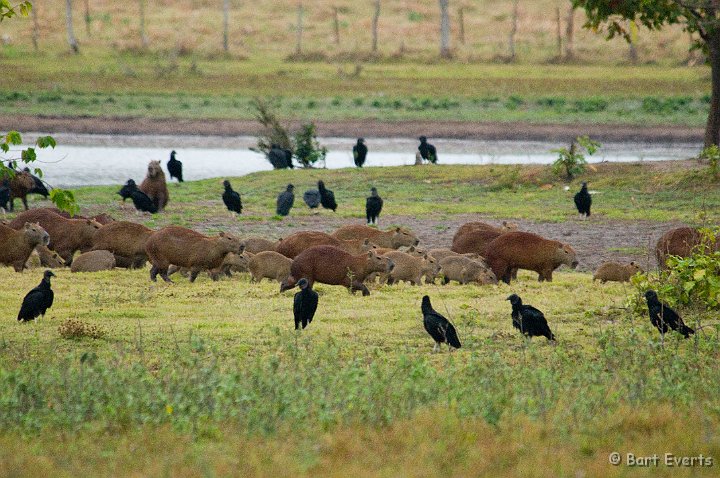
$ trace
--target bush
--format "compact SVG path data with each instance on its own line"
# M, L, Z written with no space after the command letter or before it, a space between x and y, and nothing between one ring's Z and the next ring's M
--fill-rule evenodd
M584 172L587 162L583 153L578 150L578 146L586 151L588 155L594 154L600 146L600 143L592 140L587 136L578 137L571 143L570 148L560 148L551 151L559 153L559 156L552 166L553 172L557 174L565 174L568 180L572 180L575 176Z
M320 145L317 140L315 124L311 122L301 126L300 130L294 135L295 151L295 156L303 167L310 167L320 160L324 162L327 154L327 148Z
M702 160L707 160L710 168L711 173L717 178L720 172L720 148L716 145L711 145L703 149L698 158Z

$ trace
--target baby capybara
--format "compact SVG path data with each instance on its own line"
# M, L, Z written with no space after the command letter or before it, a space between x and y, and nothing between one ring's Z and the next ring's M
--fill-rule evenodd
M48 244L49 238L48 234L39 224L25 223L22 227L17 230L4 225L0 225L0 264L13 266L15 272L22 272L26 263L36 246Z
M673 255L681 257L688 257L694 252L703 250L702 246L704 239L702 234L698 229L687 227L680 227L669 231L662 235L656 244L655 253L659 268L667 268L666 263L668 256ZM714 246L716 251L720 246L720 238L716 238ZM706 242L713 242L710 239Z
M38 245L35 250L39 257L40 265L44 267L51 268L60 268L65 266L64 260L55 252L50 250L47 246L43 245Z
M110 251L102 250L94 250L79 255L73 262L71 268L71 272L75 273L80 272L96 272L108 270L112 270L116 266L115 256Z
M534 271L539 274L539 281L552 281L552 272L562 264L575 268L578 264L576 253L569 245L553 240L546 239L538 235L527 232L514 231L505 233L488 244L485 256L488 264L497 278L509 284L511 279L512 269L525 269Z
M144 266L147 259L146 248L146 243L148 239L154 231L141 224L125 221L115 221L101 227L97 232L94 238L92 250L107 250L111 252L115 255L116 263L116 267L131 268L140 268Z
M629 281L632 276L639 272L643 272L642 268L633 261L628 264L623 264L616 262L605 262L596 270L593 276L593 281L598 280L602 283L609 281L624 282Z
M94 235L102 225L90 219L67 219L47 209L33 209L20 214L8 225L14 229L19 229L27 222L37 222L45 229L50 236L49 248L58 253L68 266L72 265L73 256L76 251L87 252L92 248Z
M357 255L352 255L337 247L324 245L311 247L299 254L293 261L291 267L291 275L281 285L280 292L293 288L300 278L306 278L311 286L315 281L331 285L343 285L351 291L361 290L364 296L369 295L369 291L363 282L368 275L373 272L390 272L394 265L390 259L378 256L372 251Z
M169 193L166 182L166 178L159 160L155 161L149 161L147 175L139 187L140 191L146 194L153 202L159 211L165 208L169 200Z
M168 275L168 269L171 264L181 267L186 267L191 270L190 281L194 281L201 270L208 269L212 270L220 267L227 253L231 252L242 253L242 244L239 238L222 232L217 237L209 237L187 228L176 226L168 226L152 234L146 243L146 251L148 258L152 264L150 275L151 281L156 281L158 273L167 282L172 282Z
M329 245L344 249L344 245L342 241L332 236L322 232L316 231L300 231L285 238L278 244L275 251L287 257L292 259L308 248L320 245Z
M261 282L264 277L272 280L276 280L281 283L289 277L291 266L293 260L281 254L274 251L263 251L251 256L249 260L248 267L251 273L251 282Z
M403 246L410 246L419 244L419 239L410 231L406 229L398 227L385 231L381 231L375 228L362 225L345 225L333 232L332 236L338 239L349 240L362 240L367 239L371 242L379 247L397 249Z
M276 251L277 246L280 244L280 241L275 241L255 236L251 236L243 239L244 251L250 253L255 254L266 251Z

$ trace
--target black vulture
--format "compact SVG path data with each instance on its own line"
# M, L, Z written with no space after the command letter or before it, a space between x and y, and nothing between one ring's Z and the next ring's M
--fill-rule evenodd
M671 308L667 305L659 301L657 294L654 290L648 290L645 294L645 298L647 302L649 315L651 323L659 330L662 335L668 331L668 327L680 333L686 338L695 333L695 330L685 325L681 317Z
M292 169L294 167L292 163L292 153L290 150L281 148L278 144L272 144L270 149L267 155L269 161L272 165L274 169L284 169L288 168Z
M55 276L51 270L45 270L41 283L30 291L24 298L17 319L19 321L28 321L33 320L39 316L44 316L47 310L52 306L54 298L54 294L51 288L50 278Z
M318 181L318 189L320 196L321 201L321 205L326 209L331 209L334 213L337 209L337 205L333 191L326 188L323 181Z
M4 180L0 186L0 207L4 210L8 210L8 203L10 199L10 189L7 180Z
M138 189L136 184L133 179L129 179L123 187L116 193L121 196L124 202L132 196L132 192Z
M583 181L581 189L578 193L575 194L574 199L575 204L580 215L586 218L590 216L590 210L592 202L592 198L588 191L586 182Z
M419 137L420 144L418 149L422 158L434 164L437 163L437 152L435 146L427 142L427 139L424 135Z
M355 165L360 168L364 165L368 151L367 147L364 143L364 138L358 138L356 145L353 146L353 156Z
M321 199L319 191L315 189L311 189L306 191L303 196L303 199L309 208L314 209L319 207Z
M318 305L318 294L314 291L306 278L301 278L297 284L300 289L301 290L294 295L294 303L293 307L295 326L295 330L299 329L301 323L303 330L312 321Z
M177 178L179 182L183 182L182 162L176 159L176 151L172 150L170 154L170 159L167 164L167 168L171 178Z
M521 331L521 333L529 337L539 336L543 336L551 341L555 341L555 337L549 327L546 319L541 311L529 305L523 305L520 296L513 294L506 299L510 301L512 306L512 313L513 327Z
M31 176L35 184L33 188L27 192L30 194L37 194L42 196L47 199L50 194L47 188L44 183L40 178L36 176L31 174L29 167L25 167L24 170L26 172Z
M376 187L371 187L371 196L366 198L366 210L367 224L373 224L377 225L378 220L383 206L383 202L382 198L378 195Z
M242 210L242 204L240 194L233 190L231 185L228 180L224 180L223 184L225 189L222 195L223 201L229 211L234 212L241 214Z
M432 307L429 296L425 295L422 299L421 309L423 314L423 323L426 330L435 342L433 352L438 351L442 343L447 343L449 347L462 348L455 328L446 318L435 311Z
M277 199L276 210L277 215L283 216L287 216L293 206L294 202L294 185L288 184L285 191L278 195Z

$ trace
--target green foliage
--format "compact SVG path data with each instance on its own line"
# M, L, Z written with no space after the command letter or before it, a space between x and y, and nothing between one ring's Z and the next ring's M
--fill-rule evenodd
M303 167L310 167L319 161L324 161L327 154L327 148L318 143L316 133L316 128L315 123L311 122L302 125L299 131L295 133L294 139L295 149L295 156Z
M250 148L254 151L267 155L274 143L284 149L288 149L292 151L293 147L291 139L287 130L281 123L276 113L274 112L270 103L259 98L254 98L251 102L251 106L255 111L255 117L261 124L264 128L263 132L258 136L257 148Z
M587 136L582 136L576 138L571 144L570 148L559 148L551 151L559 154L558 159L553 163L552 167L554 174L564 174L568 180L572 180L575 176L584 172L587 163L585 155L582 151L578 150L578 146L585 150L586 154L591 155L595 153L600 146L600 143L592 140Z
M704 148L700 154L699 159L708 161L709 167L712 174L717 178L720 174L720 147L714 144Z
M23 1L13 7L9 0L0 0L0 22L6 18L10 18L19 14L23 16L28 16L32 8L32 5L30 1Z
M72 215L74 215L78 212L79 208L73 191L55 188L50 191L50 200L60 209L66 211Z

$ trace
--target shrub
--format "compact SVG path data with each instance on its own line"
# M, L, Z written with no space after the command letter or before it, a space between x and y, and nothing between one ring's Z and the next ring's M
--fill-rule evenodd
M289 134L287 130L280 122L277 116L269 103L256 97L251 103L251 107L255 110L255 117L261 123L264 128L263 132L258 136L258 140L256 148L251 148L251 150L267 155L271 149L271 145L276 144L282 148L292 150L292 142Z
M560 148L551 151L559 153L559 156L552 166L553 172L560 174L564 173L569 181L579 174L583 173L587 162L584 155L581 150L578 150L578 146L586 151L588 155L594 154L600 146L600 143L592 140L587 136L577 137L571 144L569 148Z
M91 325L75 319L66 319L58 328L58 332L60 336L66 339L73 340L80 339L86 337L94 339L99 339L105 337L105 331L95 325Z
M315 123L311 122L301 126L300 130L294 135L295 149L295 156L303 167L310 167L320 160L324 162L327 154L327 148L320 145L317 140Z
M699 159L703 160L707 160L710 168L711 173L717 178L720 172L720 148L716 145L711 145L704 148L700 154Z

